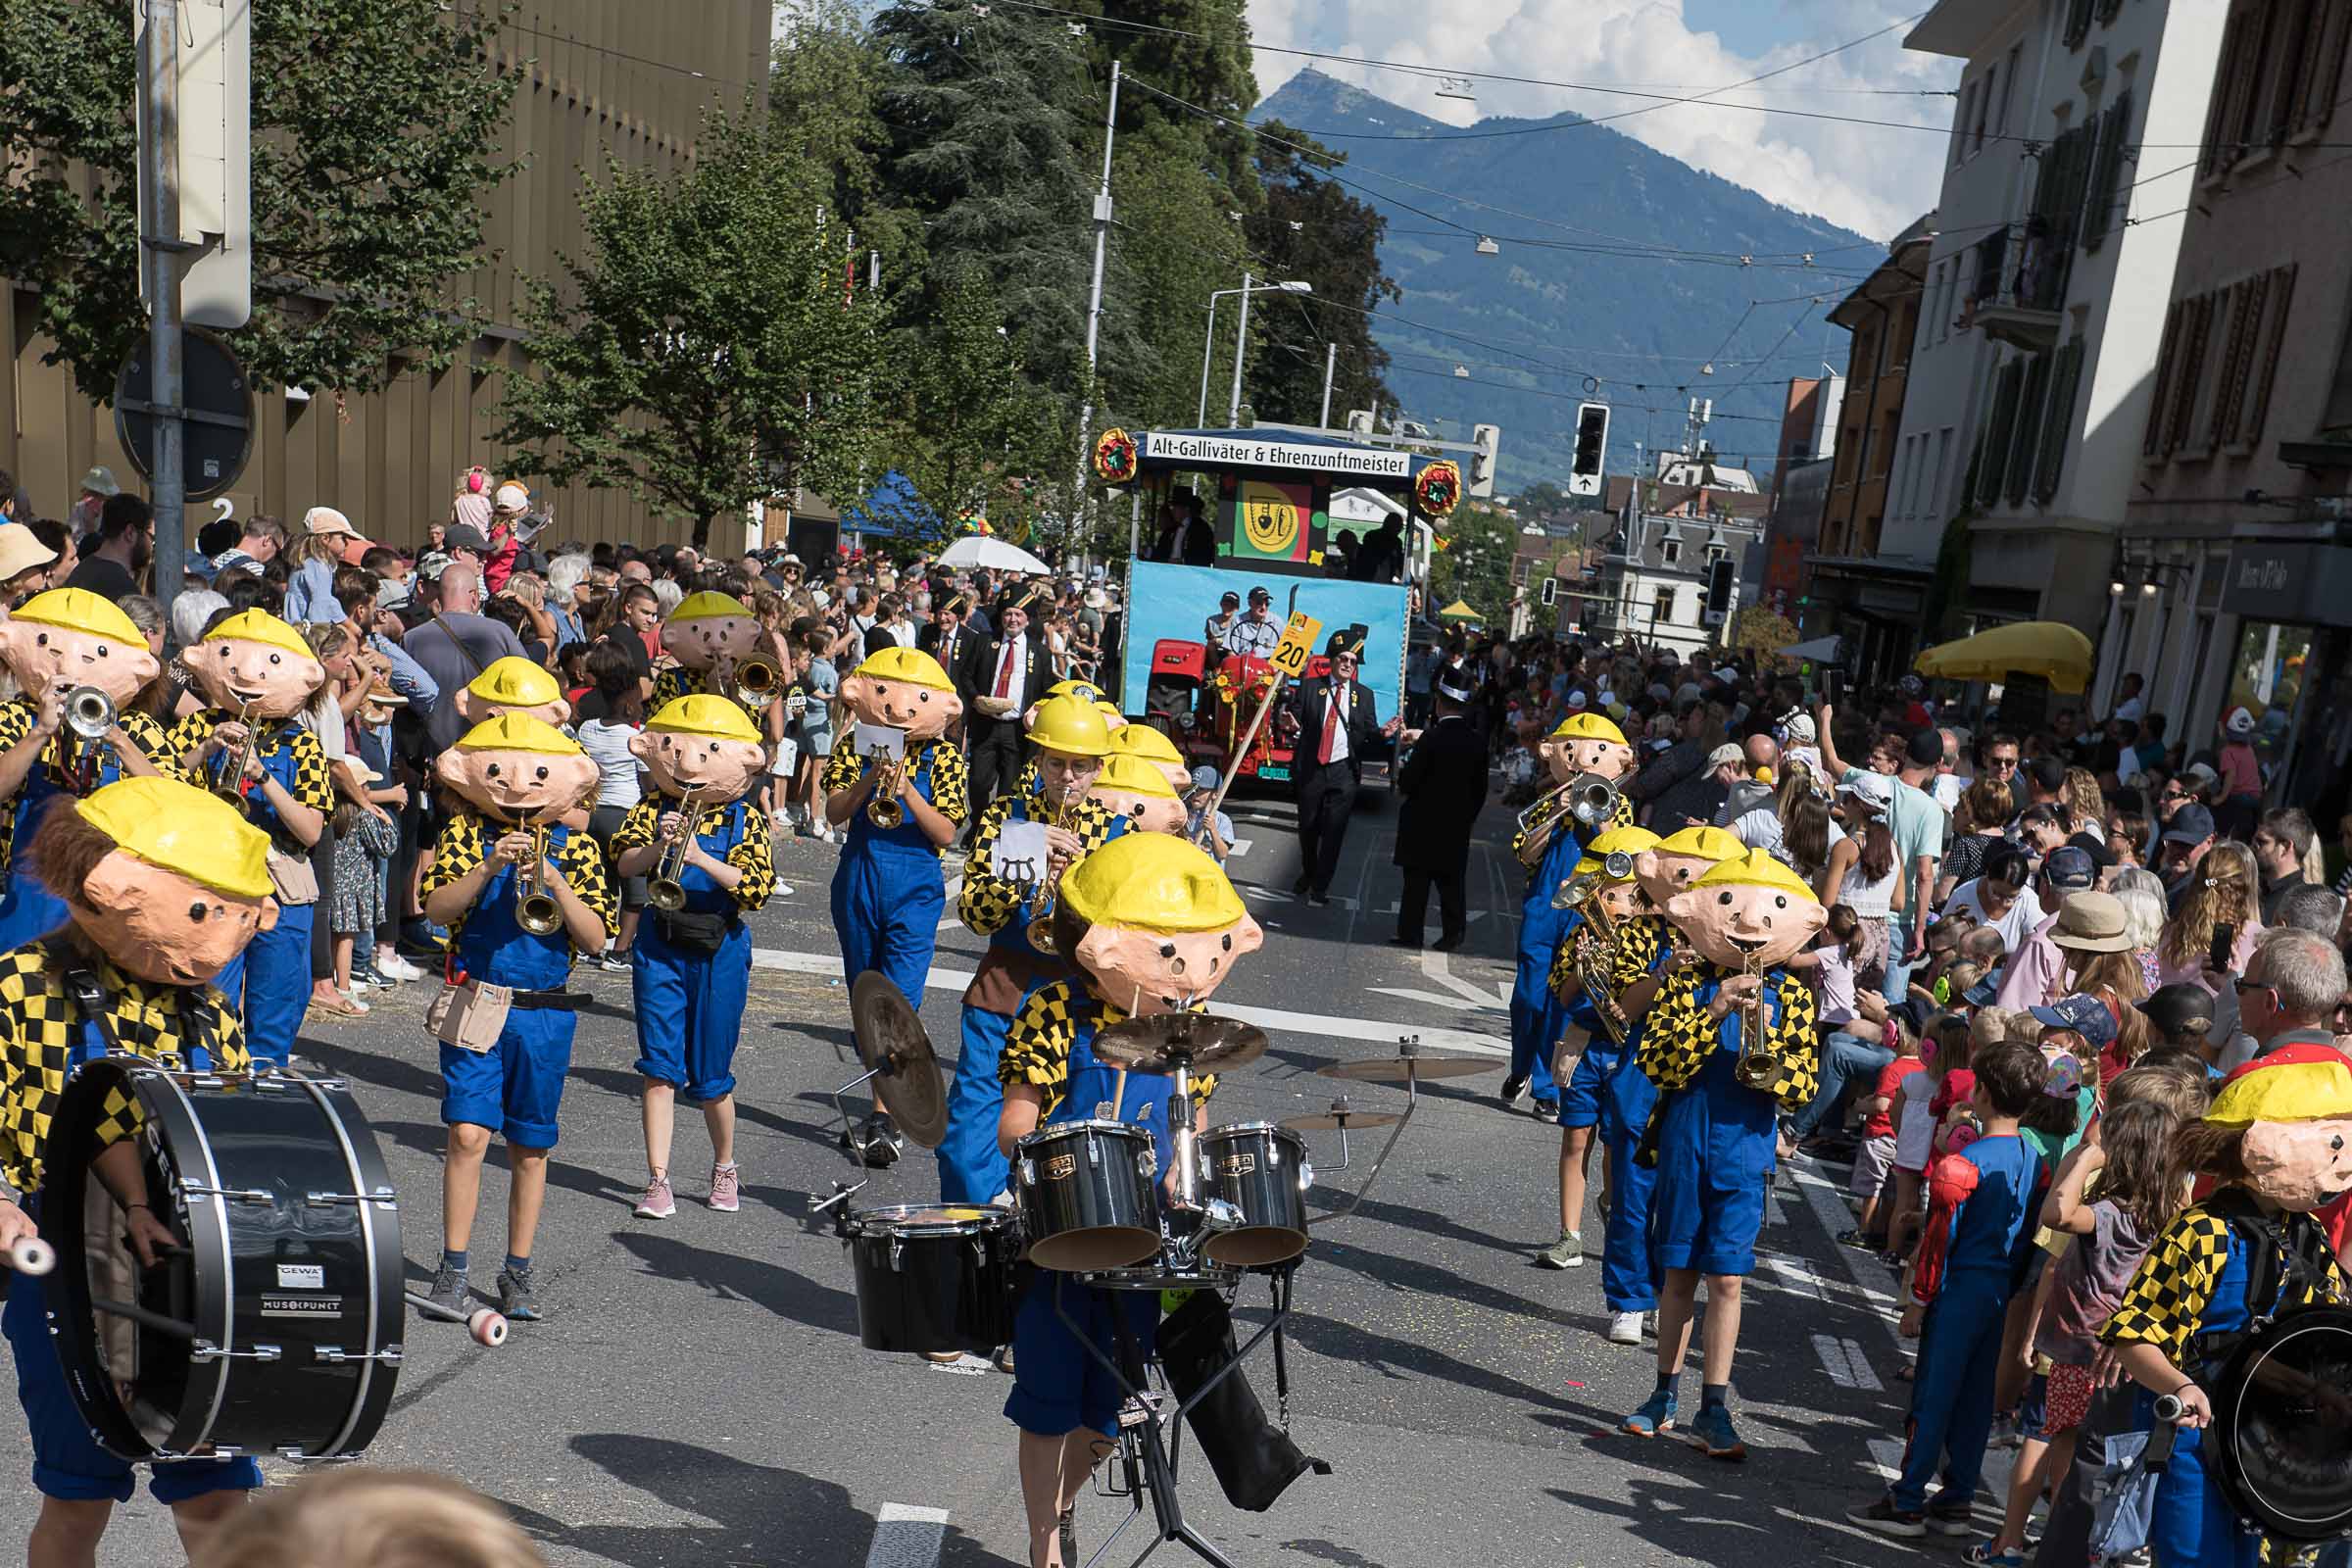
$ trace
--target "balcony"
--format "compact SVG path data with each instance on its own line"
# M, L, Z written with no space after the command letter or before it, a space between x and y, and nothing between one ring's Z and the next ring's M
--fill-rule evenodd
M2034 353L2053 349L2063 332L2063 311L2073 247L2047 236L2046 227L2038 219L1997 229L1973 247L1976 254L1974 280L1965 301L1966 321L1991 338Z

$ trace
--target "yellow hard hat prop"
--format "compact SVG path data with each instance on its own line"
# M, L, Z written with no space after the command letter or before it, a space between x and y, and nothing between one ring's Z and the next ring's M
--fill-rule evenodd
M1105 760L1093 787L1098 790L1111 789L1158 799L1179 799L1176 790L1158 766L1140 757L1114 754Z
M492 717L476 725L456 743L458 749L468 751L511 751L558 756L582 755L578 745L554 726L534 716L520 713L508 713Z
M128 643L145 644L145 636L114 602L86 589L58 588L35 595L13 612L10 618L87 633Z
M203 643L218 640L242 640L260 643L315 661L317 656L301 634L287 622L259 609L248 609L225 618L200 639Z
M1182 765L1184 760L1174 743L1160 730L1149 723L1131 722L1115 730L1110 741L1110 754L1135 757L1156 763Z
M1629 745L1621 729L1608 718L1597 713L1588 711L1572 714L1562 720L1551 733L1553 738L1584 739L1599 740L1622 746Z
M267 864L270 835L247 821L241 812L211 793L174 779L150 776L123 779L102 787L74 805L78 814L134 858L235 898L254 900L273 892Z
M477 699L498 705L528 708L544 706L562 699L562 689L552 674L543 667L517 655L497 659L467 685L466 691Z
M894 647L871 653L852 671L856 675L872 679L911 684L952 693L956 689L942 667L931 655L912 649Z
M1065 876L1061 889L1062 902L1089 923L1166 933L1216 930L1239 923L1249 915L1245 904L1213 858L1192 844L1166 833L1126 833L1080 860Z
M1574 869L1575 874L1606 874L1605 859L1612 855L1621 854L1631 857L1659 846L1662 840L1653 832L1639 825L1606 830L1588 844L1584 857Z
M1041 749L1071 757L1102 758L1110 751L1110 731L1102 714L1087 701L1072 695L1046 698L1038 707L1027 737Z
M1746 851L1740 857L1722 861L1691 884L1694 888L1720 888L1736 886L1751 886L1769 888L1814 904L1818 902L1812 889L1788 866L1764 849Z
M765 739L739 704L729 699L706 694L694 694L672 699L654 714L645 726L649 731L701 736L714 739L758 743Z
M1746 845L1728 830L1712 826L1694 824L1679 830L1656 843L1653 848L1660 855L1688 857L1721 862L1738 859L1748 853Z
M740 600L728 594L710 590L703 590L685 596L665 619L664 625L703 619L731 617L752 618L755 612Z

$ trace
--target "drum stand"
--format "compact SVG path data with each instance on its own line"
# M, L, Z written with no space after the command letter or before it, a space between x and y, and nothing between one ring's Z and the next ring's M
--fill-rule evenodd
M1122 1534L1143 1515L1148 1493L1157 1534L1128 1568L1137 1568L1166 1543L1179 1544L1215 1568L1237 1567L1185 1521L1177 1490L1182 1420L1267 1340L1276 1336L1292 1310L1292 1269L1286 1268L1272 1277L1275 1300L1272 1317L1239 1348L1234 1356L1180 1404L1172 1404L1172 1396L1149 1386L1156 1355L1145 1357L1122 1319L1114 1313L1117 1358L1105 1354L1063 1307L1064 1275L1054 1276L1054 1311L1079 1346L1115 1380L1124 1393L1115 1439L1117 1459L1127 1476L1123 1492L1114 1488L1106 1494L1130 1496L1132 1511L1086 1560L1083 1568L1095 1568L1105 1560ZM1129 1367L1137 1368L1141 1383L1129 1376Z
M1419 1036L1401 1037L1397 1060L1402 1081L1407 1092L1407 1105L1380 1149L1361 1186L1339 1207L1326 1214L1309 1216L1309 1226L1333 1223L1349 1217L1363 1201L1417 1109ZM1341 1161L1330 1169L1334 1173L1347 1170L1350 1162L1345 1112L1340 1112Z

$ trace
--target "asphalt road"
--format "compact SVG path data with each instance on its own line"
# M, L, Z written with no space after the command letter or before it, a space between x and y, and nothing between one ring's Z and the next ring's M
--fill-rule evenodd
M1357 1214L1321 1231L1298 1276L1291 1348L1293 1435L1336 1473L1302 1478L1268 1514L1234 1511L1200 1465L1183 1494L1191 1521L1239 1564L1413 1568L1435 1564L1883 1563L1916 1553L1849 1529L1839 1516L1896 1452L1903 1393L1884 1269L1830 1242L1846 1217L1835 1188L1809 1172L1782 1177L1748 1299L1735 1403L1752 1457L1728 1467L1680 1443L1616 1436L1614 1423L1651 1389L1652 1351L1607 1346L1596 1265L1551 1273L1531 1260L1555 1233L1557 1129L1497 1106L1517 902L1506 810L1489 806L1473 861L1471 942L1449 958L1394 949L1394 811L1377 789L1360 806L1333 905L1310 909L1284 892L1298 865L1286 800L1241 801L1235 812L1247 848L1232 866L1270 940L1216 1000L1273 1034L1264 1062L1225 1077L1211 1120L1277 1118L1323 1107L1336 1086L1310 1070L1332 1060L1393 1053L1398 1036L1496 1056L1495 1071L1428 1090L1389 1167ZM793 887L755 922L760 957L740 1057L744 1209L731 1217L706 1209L700 1120L680 1117L677 1217L644 1222L629 1213L643 1175L627 977L592 974L536 1257L550 1317L488 1352L452 1326L411 1319L397 1403L370 1460L452 1470L509 1506L563 1568L1021 1563L1021 1527L1004 1377L961 1375L859 1348L853 1280L841 1246L808 1204L851 1169L834 1147L829 1091L854 1075L846 997L825 906L835 851L804 840L778 849ZM425 990L408 986L357 1022L311 1023L301 1050L353 1080L400 1185L411 1278L423 1280L437 1254L441 1129L433 1050L420 1028ZM922 1018L944 1057L956 1049L958 994L981 944L956 926L943 930ZM178 1560L166 1514L142 1494L118 1519L102 1561L145 1565ZM857 1198L858 1205L935 1200L933 1160L915 1150ZM485 1285L504 1243L504 1168L494 1152L473 1251ZM1080 1507L1081 1551L1090 1553L1129 1505L1095 1496ZM33 1501L23 1485L0 1496L0 1538L22 1539ZM1360 1179L1376 1141L1358 1137L1353 1170L1317 1188L1326 1210ZM22 1425L9 1422L0 1462L30 1463ZM1352 1085L1358 1105L1401 1104L1402 1091ZM1271 1410L1273 1364L1261 1353L1248 1372ZM1148 1535L1137 1525L1110 1561L1131 1562ZM1317 1162L1338 1162L1332 1135L1315 1135Z

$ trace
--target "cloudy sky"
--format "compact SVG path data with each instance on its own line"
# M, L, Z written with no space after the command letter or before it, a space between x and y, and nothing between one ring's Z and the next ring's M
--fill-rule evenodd
M1309 61L1265 46L1313 50L1438 70L1488 73L1591 87L1693 93L1742 80L1901 23L1883 36L1752 87L1719 95L1727 102L1943 128L1953 102L1941 95L1957 82L1959 62L1905 52L1899 41L1928 0L1893 6L1874 0L1249 0L1260 91L1267 96ZM1615 128L1692 165L1876 238L1889 237L1936 204L1944 141L1930 132L1668 102L1615 122ZM1427 77L1323 60L1316 67L1430 117L1462 124L1487 115L1544 117L1571 110L1598 118L1653 102L1554 85L1477 80L1475 105L1438 95ZM1376 147L1348 149L1359 167L1378 169Z

